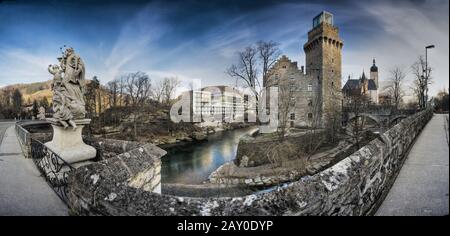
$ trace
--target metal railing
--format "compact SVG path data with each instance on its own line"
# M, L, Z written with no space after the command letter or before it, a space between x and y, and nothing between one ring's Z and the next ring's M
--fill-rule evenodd
M15 130L17 135L19 139L19 140L23 146L27 146L28 144L28 138L30 134L29 132L20 125L16 123L15 126Z
M31 148L32 158L35 164L40 172L45 178L47 182L50 186L61 199L65 203L67 204L67 191L68 179L69 173L75 168L65 161L58 155L42 143L35 139L31 139Z

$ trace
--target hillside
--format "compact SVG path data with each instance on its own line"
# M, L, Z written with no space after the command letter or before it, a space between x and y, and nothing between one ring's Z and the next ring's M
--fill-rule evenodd
M23 97L23 101L27 104L24 105L29 105L35 100L40 101L44 98L47 98L48 102L51 102L51 99L53 94L51 90L51 80L47 80L49 81L24 84L15 84L6 86L2 88L0 88L0 92L3 91L12 91L16 89L19 89Z
M49 81L24 84L16 84L10 85L0 88L0 94L5 91L13 91L18 88L21 93L23 98L23 106L27 107L32 105L35 100L40 102L45 97L50 105L52 101L53 92L51 90L51 86L52 80L47 80ZM99 90L97 90L97 96L100 95L101 99L97 98L95 102L96 104L96 112L100 113L109 108L110 106L110 100L109 102L110 97L108 92L106 88L102 85L101 85ZM87 79L85 84L89 84L92 80Z

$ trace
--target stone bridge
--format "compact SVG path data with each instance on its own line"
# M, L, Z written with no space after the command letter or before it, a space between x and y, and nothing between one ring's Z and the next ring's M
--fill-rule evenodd
M401 120L415 113L415 110L405 110L407 109L398 110L389 107L373 106L368 106L368 107L356 113L348 108L343 107L343 124L346 125L352 120L359 117L363 117L368 118L376 123L379 128L386 128L396 124Z

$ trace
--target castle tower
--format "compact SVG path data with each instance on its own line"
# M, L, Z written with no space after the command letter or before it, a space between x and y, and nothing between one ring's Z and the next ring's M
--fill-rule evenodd
M375 62L375 57L373 60L373 64L371 68L370 69L370 79L374 80L377 88L379 88L378 79L378 69Z
M322 101L322 109L321 113L322 121L326 121L327 113L331 112L337 109L341 109L341 53L343 42L340 38L338 28L333 25L333 14L323 11L313 19L313 27L308 33L308 40L303 46L306 57L306 72L312 76L316 82L318 96Z

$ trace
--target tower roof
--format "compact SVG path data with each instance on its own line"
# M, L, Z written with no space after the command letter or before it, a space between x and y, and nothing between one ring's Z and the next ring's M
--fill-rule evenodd
M313 18L313 28L314 28L318 26L322 23L326 23L332 25L333 25L333 14L330 13L326 11L322 11L322 12L317 15L317 16Z
M365 75L364 69L361 77L360 80L363 81L367 79Z
M371 68L370 69L371 72L378 72L378 68L375 63L375 57L373 60L373 64Z

